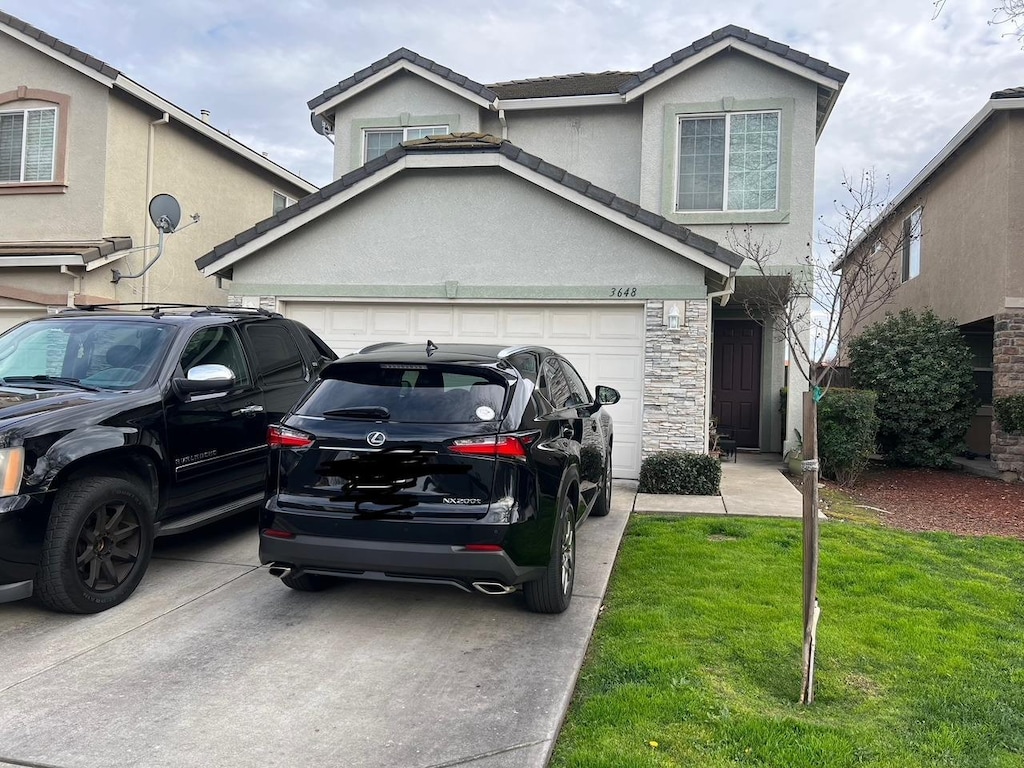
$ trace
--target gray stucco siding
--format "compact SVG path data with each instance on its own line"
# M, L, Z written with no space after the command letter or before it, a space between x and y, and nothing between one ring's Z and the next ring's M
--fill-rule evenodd
M728 245L730 231L745 223L753 223L758 236L763 232L780 248L773 260L777 263L800 263L807 253L812 234L817 90L814 83L742 53L726 51L688 70L685 76L675 78L644 95L643 147L640 204L688 226L701 234ZM744 111L744 104L759 104L781 110L783 115L781 160L789 163L783 174L788 177L788 190L780 186L779 210L789 212L784 222L771 223L762 215L747 215L742 212L674 215L671 194L665 195L666 188L673 188L676 165L674 132L666 131L666 109L674 105L682 113L690 113L695 109L709 113ZM671 132L671 143L665 136ZM781 197L788 191L787 200Z
M335 126L335 160L334 177L338 178L350 170L362 165L362 128L447 124L451 132L480 131L480 109L476 104L440 86L408 72L399 72L370 89L342 103L334 114Z
M516 298L549 298L555 296L595 299L611 298L613 288L638 288L633 300L653 295L685 298L705 295L703 267L581 207L498 167L436 170L406 170L234 265L233 293L259 295L264 290L247 290L246 286L335 287L335 295L367 295L367 290L381 296L421 296L423 286L440 287L452 284L471 287L498 287L489 294ZM306 295L325 295L318 290L306 290Z

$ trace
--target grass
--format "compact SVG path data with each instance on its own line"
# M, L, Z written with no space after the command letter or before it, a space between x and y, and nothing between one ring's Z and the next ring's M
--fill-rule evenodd
M828 523L822 527L819 597L822 609L818 640L816 702L808 708L797 704L800 684L801 524L792 521L642 517L630 521L596 633L552 761L552 767L745 766L811 767L1024 766L1024 542L992 538L966 539L944 534L908 534L857 523Z

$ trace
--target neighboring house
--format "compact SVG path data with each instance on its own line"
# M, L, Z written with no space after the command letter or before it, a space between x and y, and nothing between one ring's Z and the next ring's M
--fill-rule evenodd
M1024 471L1024 441L1004 434L993 424L992 398L1024 390L1024 323L1024 260L1021 256L1024 239L1024 223L1019 210L1024 191L1024 88L1014 88L993 93L987 103L891 202L883 216L863 236L858 247L867 248L880 239L894 243L902 237L902 256L897 266L902 281L890 302L858 325L863 328L889 311L933 309L940 317L955 318L974 354L976 393L981 403L965 441L971 451L989 455L1002 471ZM843 327L844 344L857 330Z
M19 321L73 303L161 301L166 302L226 303L227 293L217 281L204 280L194 270L193 259L219 242L310 192L316 187L150 91L107 64L7 14L0 12L0 207L0 332ZM163 256L143 278L112 281L114 268L125 274L137 274L155 255L156 249L136 250L157 243L159 234L148 218L147 203L156 193L172 193L183 207L182 227L198 212L202 221L167 238Z
M637 477L642 455L667 447L706 452L708 419L715 413L742 446L775 451L799 423L800 398L791 398L788 414L779 414L779 390L785 383L784 344L775 332L747 318L740 299L758 280L728 244L729 230L749 225L778 245L778 270L791 271L808 253L813 221L814 148L847 73L739 27L729 26L697 41L644 71L570 75L483 85L404 48L341 81L309 102L317 131L334 137L336 181L196 260L204 274L232 277L232 300L275 308L310 325L341 354L378 340L491 341L546 344L567 354L591 386L600 382L620 389L623 401L614 406L616 477Z

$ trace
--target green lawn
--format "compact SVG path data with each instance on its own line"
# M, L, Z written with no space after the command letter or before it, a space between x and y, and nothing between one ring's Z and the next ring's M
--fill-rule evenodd
M810 708L798 705L800 666L800 521L635 517L629 524L595 636L551 765L620 768L639 766L761 766L835 768L850 766L1024 766L1024 542L996 538L968 539L942 534L909 534L845 521L822 525L819 597L821 605L816 701Z

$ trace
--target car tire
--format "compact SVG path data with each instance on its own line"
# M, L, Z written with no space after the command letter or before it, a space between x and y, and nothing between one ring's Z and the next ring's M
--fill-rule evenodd
M125 477L101 476L73 479L57 493L46 530L34 591L43 605L55 611L83 614L102 612L121 603L132 594L145 574L152 554L154 533L153 510L147 494L134 482Z
M591 511L591 515L595 517L603 517L608 515L611 511L612 499L612 468L610 462L605 468L603 475L602 486L599 497L595 502ZM609 447L608 456L610 461L611 452Z
M523 590L526 606L531 612L550 614L562 613L567 609L571 601L576 563L576 534L571 501L564 497L560 505L550 560L543 576L539 579L527 582L523 586Z
M318 574L302 573L297 575L291 574L281 577L281 582L286 586L293 590L305 592L312 592L321 591L330 586L334 581L329 577Z

